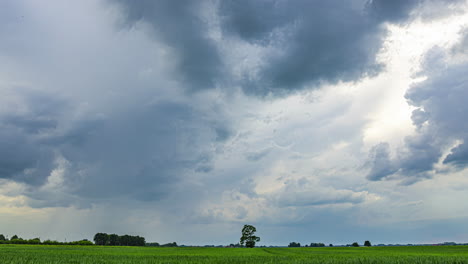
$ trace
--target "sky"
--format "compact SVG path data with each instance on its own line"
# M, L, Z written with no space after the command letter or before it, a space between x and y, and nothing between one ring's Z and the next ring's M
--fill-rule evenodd
M0 7L0 234L66 241L92 238L96 232L140 235L150 242L204 245L238 243L243 224L253 224L261 238L260 245L286 245L290 242L346 244L368 240L374 243L409 243L468 242L468 129L468 103L468 3L464 0L343 0L321 1L297 0L179 0L81 0L3 0Z

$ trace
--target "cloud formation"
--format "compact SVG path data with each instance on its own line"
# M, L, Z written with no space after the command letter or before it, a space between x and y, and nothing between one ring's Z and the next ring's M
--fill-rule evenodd
M272 49L265 58L257 73L253 75L246 75L243 81L245 93L264 96L271 94L276 96L316 86L322 83L336 83L340 81L356 81L366 76L372 76L381 71L383 65L377 61L376 56L386 35L386 31L382 25L386 22L402 22L408 18L413 8L420 1L324 1L320 2L302 1L296 1L292 3L287 1L221 1L220 10L225 33L230 34L235 34L245 41Z
M363 0L314 2L306 1L296 1L292 3L286 1L264 0L260 1L222 1L218 2L202 1L192 2L154 1L115 1L122 6L122 11L126 16L127 25L147 24L154 38L163 42L174 54L173 59L179 71L180 77L191 91L207 89L232 83L238 83L247 94L262 96L270 95L279 96L320 84L324 82L355 81L363 77L376 75L384 66L375 59L387 31L383 27L384 22L404 22L419 1L404 1L392 2L376 0L368 2ZM250 45L267 51L261 56L259 66L252 72L244 72L239 80L230 75L227 61L223 56L223 46L225 41L236 37ZM210 23L209 19L214 17L218 23ZM259 54L246 54L255 57ZM222 37L213 37L218 33Z
M217 80L222 78L224 64L215 44L209 36L209 29L207 24L202 15L203 1L172 1L168 0L158 1L145 0L143 1L119 0L115 1L122 6L121 10L126 19L127 27L131 27L136 24L141 23L149 24L149 31L152 37L165 43L167 47L173 54L172 58L177 66L180 74L177 78L183 80L187 88L194 91L214 88Z
M183 94L180 86L172 84L170 77L164 77L166 65L159 61L164 56L159 47L136 30L122 34L114 29L120 15L111 12L106 14L107 21L101 21L90 30L90 22L81 21L82 17L65 17L68 13L57 10L44 10L24 19L24 30L16 32L8 45L12 51L1 54L11 61L11 69L24 73L21 79L14 74L2 83L2 108L0 113L1 177L29 185L28 196L43 201L33 204L41 207L93 203L98 200L116 197L148 201L160 200L171 193L175 184L183 179L185 174L208 171L212 156L212 144L222 144L230 135L229 123L223 116L223 110L215 112L216 102L208 102L206 96L190 99ZM52 39L49 46L41 39L41 44L35 47L12 45L15 40L21 41L28 36L30 42L39 42L39 36L29 36L27 24L36 20L42 21L48 15L50 20L62 19L77 27L74 32L57 25L49 27L45 22L39 28L47 35L60 37L61 46ZM66 10L76 8L76 12L86 13L93 9L101 12L106 9L96 3L84 1L83 5L61 7ZM88 49L68 43L68 38L77 36L87 40ZM12 4L18 18L32 10ZM29 49L38 55L19 59L15 56ZM47 54L58 54L50 60ZM17 86L14 82L23 82L22 86ZM51 195L52 191L64 196ZM101 57L94 57L96 51Z
M375 64L375 56L385 33L379 24L388 19L379 14L371 16L383 18L376 22L370 16L378 2L369 4L362 1L345 4L338 2L317 3L297 2L291 6L281 1L247 2L201 2L145 1L139 2L117 1L98 4L86 2L81 6L75 6L77 12L87 13L93 8L94 28L80 17L63 17L72 7L60 5L53 9L31 14L35 6L9 4L9 23L18 23L19 31L13 33L16 37L2 44L13 70L26 72L26 83L35 82L36 89L27 83L24 96L14 91L13 82L5 82L4 87L18 99L17 108L26 108L21 112L2 111L2 149L9 150L2 153L2 177L38 187L46 184L54 171L60 171L61 187L77 197L99 199L116 195L146 200L159 199L171 192L171 187L188 172L208 173L213 169L209 162L214 153L232 134L229 122L223 114L223 110L212 112L217 105L192 92L213 90L217 81L229 81L219 42L211 36L212 25L206 21L211 13L218 17L222 34L228 38L236 36L255 45L281 47L284 53L269 56L254 85L242 87L247 94L263 94L297 88L299 84L316 80L357 80ZM64 19L74 26L74 31L45 20L47 16L53 19ZM256 162L269 152L247 152L247 159ZM49 44L38 35L31 32L41 31L55 41ZM70 40L73 34L73 39L87 39L85 48ZM15 45L16 41L27 41L38 45ZM391 12L409 12L410 8L406 6ZM95 59L94 52L99 52L102 60ZM251 11L266 19L257 20ZM11 142L19 142L12 152ZM74 53L80 55L80 62L75 59ZM106 188L100 187L110 182L114 183ZM324 32L321 25L327 25L328 30ZM24 52L35 56L20 56ZM268 90L255 90L261 86ZM199 99L188 100L191 95ZM311 17L309 10L317 14ZM104 17L98 13L105 10ZM41 78L55 75L55 78ZM18 18L16 22L10 16Z
M441 165L462 169L468 164L466 143L468 139L466 132L468 127L461 121L468 112L465 101L468 89L468 80L465 75L468 65L463 55L467 48L466 43L467 34L463 34L459 43L452 47L448 52L438 46L429 51L424 60L421 75L427 79L412 86L405 95L409 104L415 107L412 113L412 120L416 130L416 134L405 138L405 147L401 149L392 157L388 144L383 143L374 147L371 158L372 162L371 170L367 177L371 180L381 180L396 174L407 179L406 183L412 183L420 178L429 178L438 173L443 171Z
M0 155L1 170L0 177L26 183L37 186L45 183L46 179L53 169L54 155L53 147L47 143L47 139L52 132L57 128L57 119L61 114L55 111L62 109L63 105L60 100L39 94L33 91L25 90L20 87L15 87L16 93L7 90L2 93L3 97L9 99L9 104L10 109L5 109L0 116L0 125L1 129L0 144L1 148Z

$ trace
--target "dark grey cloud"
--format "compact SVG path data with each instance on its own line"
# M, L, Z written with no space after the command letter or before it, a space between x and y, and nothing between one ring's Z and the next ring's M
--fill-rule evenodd
M176 183L183 181L184 175L199 171L210 172L212 152L209 146L211 142L220 142L226 140L229 129L224 123L214 121L204 113L187 104L168 101L135 107L114 115L97 118L91 116L84 119L75 120L70 127L63 128L61 114L68 111L66 107L73 109L72 105L56 103L53 96L41 94L39 98L30 98L24 100L31 109L25 113L6 114L0 120L0 177L28 185L28 196L36 200L30 205L37 206L63 206L71 203L77 205L84 206L84 201L94 201L102 199L123 197L145 201L161 200L172 192ZM57 189L43 190L51 176L52 171L59 168L58 159L63 159L66 164L62 168L61 182ZM67 195L51 195L55 192L59 193L66 191ZM223 131L223 138L220 140L219 130Z
M357 1L221 1L220 16L224 24L224 31L228 34L234 34L247 41L270 47L277 48L278 52L272 54L268 57L257 75L246 77L243 84L246 93L260 95L280 95L302 89L307 85L316 85L324 82L355 81L367 75L375 75L384 67L376 61L376 55L380 48L386 32L382 26L383 22L401 22L408 18L411 11L419 1Z
M244 76L239 82L247 94L264 96L270 94L278 96L302 89L307 85L316 85L323 82L355 81L365 76L377 74L383 66L376 61L376 55L380 48L386 32L382 26L384 22L404 22L420 1L390 1L376 0L367 2L363 0L305 1L263 0L259 1L220 1L217 12L223 37L228 39L236 36L245 41L276 50L263 59L262 65L255 76ZM215 83L231 83L233 77L228 74L225 63L215 40L209 37L210 28L204 17L210 8L214 9L214 2L200 1L138 1L116 0L126 18L126 25L133 25L140 22L150 25L152 36L161 41L174 51L176 64L180 72L176 73L178 79L184 81L189 90L196 91L215 87Z
M448 164L453 164L462 168L465 168L468 163L468 148L467 144L463 143L451 149L451 153L443 160L443 163Z
M0 126L2 131L0 133L0 178L9 179L21 182L26 182L33 185L38 185L43 184L45 180L52 170L53 155L52 151L48 148L22 134L19 129Z
M372 148L370 152L370 159L372 164L370 164L371 170L366 177L370 180L379 180L383 178L396 172L397 170L394 165L391 159L390 154L390 147L388 143L380 143Z
M14 88L21 94L19 97L20 104L25 104L26 109L12 109L8 112L0 114L0 178L9 179L30 184L31 185L38 186L44 183L54 167L55 154L51 145L47 144L46 140L53 131L56 130L58 120L65 105L60 99L47 96L41 93L19 87ZM24 107L24 105L15 105L19 108Z
M376 1L372 0L368 2L369 13L378 21L399 22L408 19L409 16L414 7L423 3L425 0L395 0L391 1L385 0Z
M79 171L83 163L92 169L87 169L86 175L80 180L77 192L86 197L107 197L121 194L140 199L149 200L157 200L171 192L171 185L179 181L184 174L195 170L201 166L207 167L210 163L210 154L203 145L216 140L217 136L216 130L211 127L210 121L204 120L203 114L186 105L167 102L134 110L116 118L102 120L101 124L94 128L85 135L82 143L64 149L63 154L66 159L72 161L76 168L72 171ZM108 183L113 183L103 189Z
M468 79L466 74L468 67L466 60L461 62L456 60L462 56L459 52L466 48L466 36L448 52L438 48L434 48L427 54L424 63L424 69L421 74L427 76L426 80L411 87L407 92L406 97L410 105L416 107L412 114L413 123L417 129L416 134L405 139L405 148L397 151L394 158L390 158L387 144L382 144L375 147L373 153L371 170L367 177L371 180L380 180L396 174L406 178L414 178L407 183L411 183L420 178L426 178L437 172L435 165L441 160L444 165L452 165L456 168L465 168L468 164L468 125L463 121L468 114L468 108L465 101L468 95ZM444 156L445 150L449 150L449 154Z
M201 25L191 22L198 17L196 2L142 2L125 10L127 26L140 21L149 24L144 27L136 27L128 31L116 30L115 26L122 17L120 12L108 12L108 2L87 1L69 5L56 1L52 9L36 9L34 3L28 4L15 1L0 5L8 7L0 14L0 32L9 38L0 44L0 57L5 58L5 66L0 66L0 178L21 183L30 206L37 207L74 205L81 208L112 199L156 203L168 197L178 196L194 201L197 193L196 189L187 187L187 176L209 173L213 168L212 159L215 153L232 134L228 119L224 117L224 110L216 106L216 102L201 96L189 98L183 87L189 84L187 89L204 89L202 83L212 82L198 73L198 64L189 64L205 57L201 52L192 52L191 48L198 50L205 40L204 32L191 30ZM172 56L165 56L167 47L158 43L155 39L167 41L180 57L181 70L175 83L173 76L168 76L172 63L163 61ZM13 24L13 18L25 16L21 23ZM177 19L185 23L175 32ZM194 191L180 193L182 187ZM14 83L20 83L25 87L16 87ZM152 12L159 12L155 19ZM121 7L131 4L122 2ZM58 25L55 21L66 21Z
M157 1L145 0L141 1L121 0L116 0L122 7L122 12L126 17L126 21L130 25L140 22L148 23L151 29L151 33L153 37L166 43L169 48L174 50L174 58L179 70L177 78L185 83L188 89L193 91L214 88L215 82L223 72L223 64L218 51L212 40L209 39L207 24L200 15L203 1L175 1L167 0Z
M260 0L260 1L230 1L221 1L219 9L221 19L223 23L223 29L225 34L237 34L242 38L250 41L262 43L262 40L268 41L271 36L273 30L278 27L283 26L292 21L287 12L282 12L287 6L285 2L281 1Z

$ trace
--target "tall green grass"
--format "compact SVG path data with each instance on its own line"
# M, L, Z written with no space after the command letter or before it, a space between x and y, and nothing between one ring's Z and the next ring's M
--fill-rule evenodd
M87 264L134 264L138 263L151 264L185 263L189 264L222 263L232 264L243 263L288 263L301 264L309 263L313 264L318 263L332 264L339 263L362 264L394 263L403 264L409 263L424 264L435 264L450 263L457 264L468 263L468 246L435 246L350 248L256 248L252 249L240 248L197 248L193 247L183 248L120 247L105 247L95 246L91 247L73 246L18 245L0 245L0 264L60 264L64 263Z

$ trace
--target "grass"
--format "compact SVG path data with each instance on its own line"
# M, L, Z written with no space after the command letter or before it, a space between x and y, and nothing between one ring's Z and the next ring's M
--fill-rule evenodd
M298 264L313 263L327 263L331 264L338 263L367 264L390 263L407 264L405 263L427 264L450 263L457 264L468 263L468 246L433 246L348 248L337 247L333 248L256 248L252 249L240 248L196 248L192 247L176 248L128 247L75 246L17 245L0 245L0 264L60 264L64 263L85 264L134 264L138 263L151 264L188 263L192 264L211 263L247 263L291 263Z

